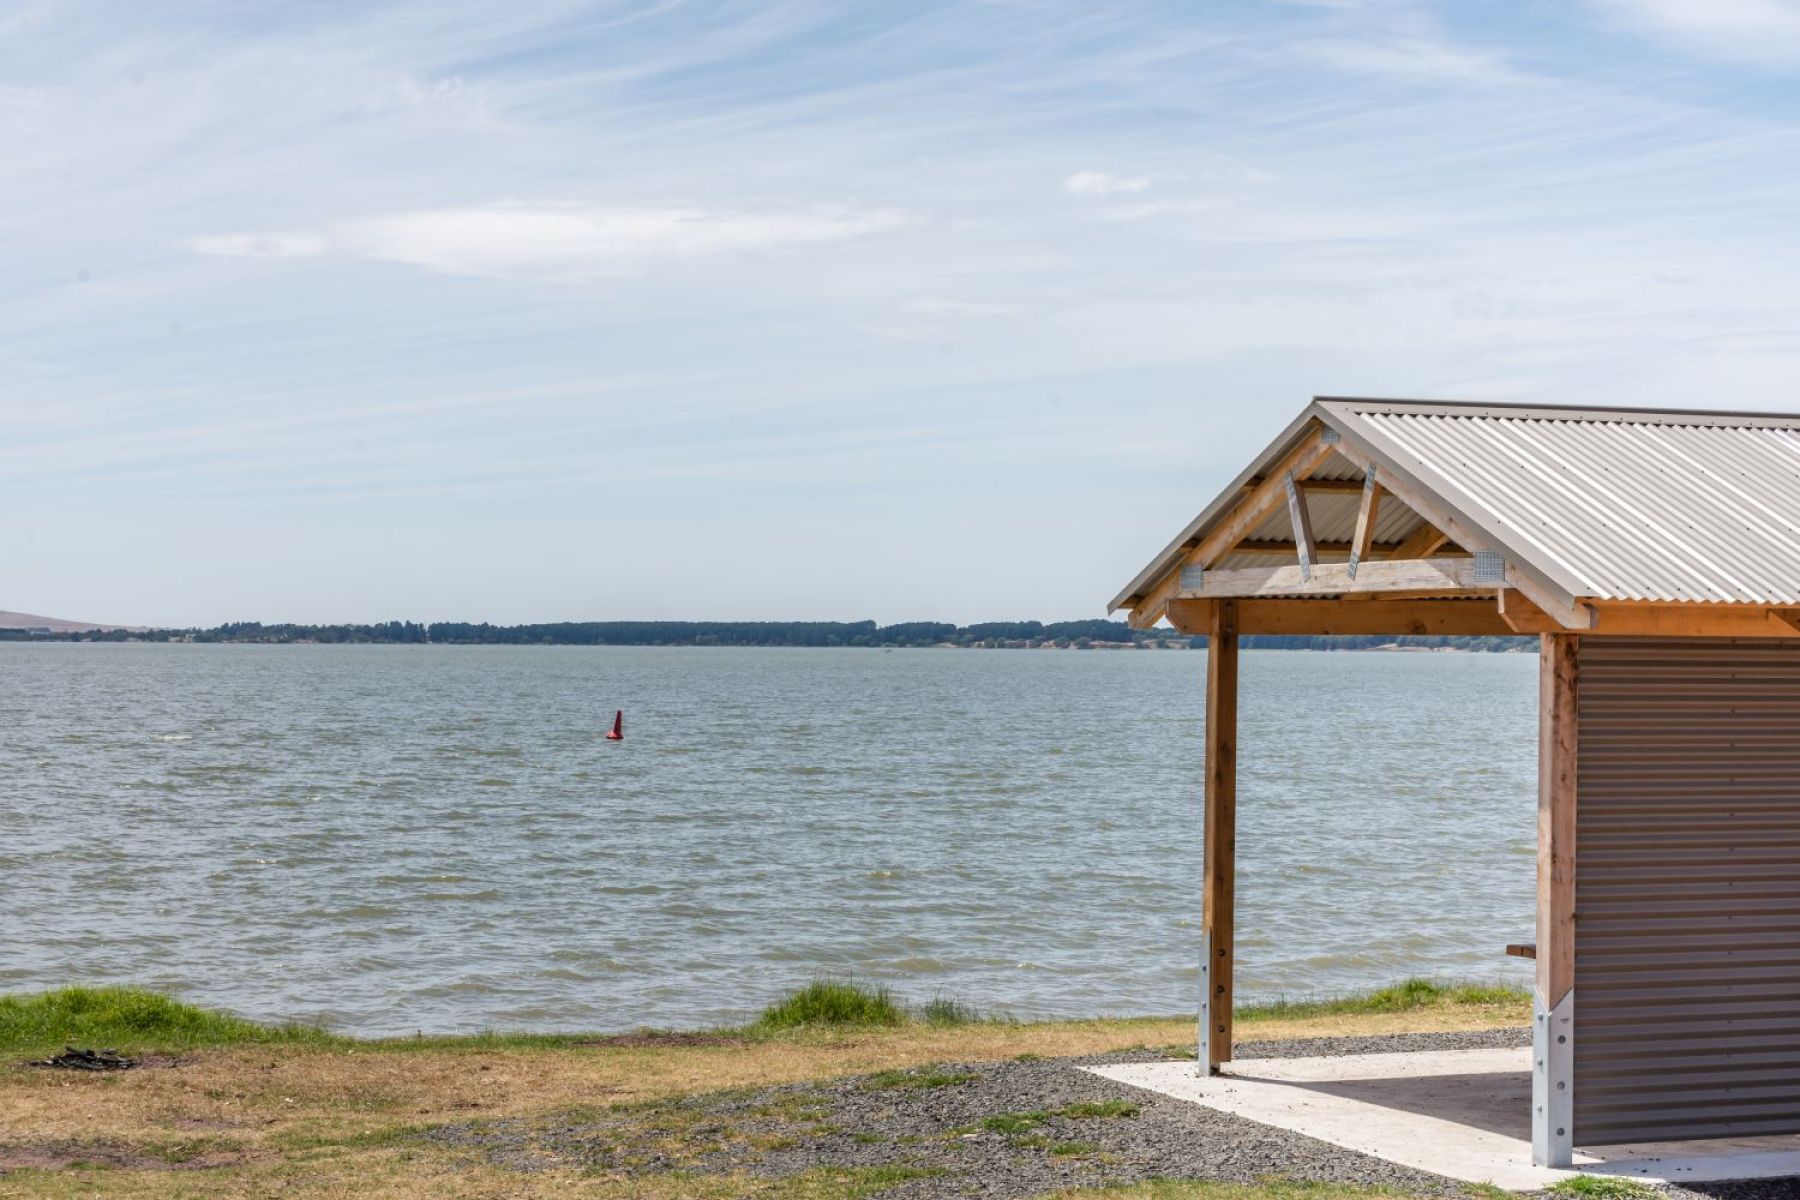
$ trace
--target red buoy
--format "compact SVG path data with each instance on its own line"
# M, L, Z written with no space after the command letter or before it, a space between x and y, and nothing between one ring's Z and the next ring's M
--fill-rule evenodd
M606 740L623 741L623 715L622 710L617 710L613 727L605 736Z

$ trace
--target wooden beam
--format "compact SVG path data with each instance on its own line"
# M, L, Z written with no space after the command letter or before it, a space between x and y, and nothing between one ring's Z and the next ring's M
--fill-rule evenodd
M1232 549L1230 556L1251 555L1297 559L1298 547L1293 541L1285 539L1246 539ZM1328 555L1348 555L1354 546L1350 541L1318 541L1314 543L1322 559ZM1361 561L1370 561L1377 558L1398 558L1398 544L1373 544L1370 553ZM1455 546L1447 546L1430 557L1471 557L1468 553Z
M1755 608L1696 603L1655 606L1638 603L1592 602L1596 622L1590 633L1597 635L1661 636L1666 637L1743 637L1750 638L1793 637L1800 634L1800 629L1785 617L1793 610L1782 608Z
M1349 566L1349 575L1352 580L1356 579L1359 565L1371 557L1375 528L1379 515L1381 489L1376 481L1376 469L1370 468L1365 477L1350 553Z
M1204 1074L1215 1074L1232 1056L1233 962L1236 790L1236 738L1238 671L1237 603L1226 600L1215 605L1210 615L1205 705L1202 956L1201 967L1202 997L1197 1053Z
M1515 588L1501 589L1503 609L1492 600L1492 588L1460 599L1412 599L1401 593L1370 593L1342 599L1242 598L1238 600L1239 632L1245 634L1324 635L1460 635L1505 636L1566 632L1566 628L1544 613ZM1635 636L1800 638L1799 615L1793 609L1729 608L1702 605L1662 606L1600 604L1597 626L1584 637ZM1206 634L1214 599L1176 599L1169 604L1168 617L1177 630L1188 635Z
M1571 1161L1573 1136L1573 1001L1576 925L1575 909L1578 727L1578 638L1564 632L1540 638L1538 834L1536 970L1534 994L1533 1159L1538 1165L1567 1166Z
M1318 464L1331 455L1338 446L1323 441L1323 426L1315 424L1304 438L1275 465L1270 474L1245 492L1242 498L1206 536L1195 542L1141 598L1133 604L1127 622L1134 628L1150 628L1163 617L1169 599L1178 591L1181 566L1189 564L1209 565L1234 547L1285 500L1287 476L1303 480Z
M1458 635L1511 636L1514 632L1504 621L1490 598L1392 601L1372 599L1350 602L1339 600L1236 599L1239 634L1434 636ZM1168 605L1168 619L1179 632L1189 635L1207 634L1215 607L1230 600L1175 600Z
M1427 521L1395 547L1394 557L1419 558L1427 557L1439 550L1450 540L1447 536Z
M1438 555L1448 543L1448 538L1427 522L1396 545L1387 557L1393 559L1421 559ZM1359 600L1372 598L1366 594L1352 593L1349 598ZM1372 464L1369 469L1372 474L1376 469Z
M1497 609L1505 623L1513 633L1524 635L1560 632L1564 627L1516 589L1498 588L1497 593Z
M1180 589L1176 598L1195 599L1230 597L1320 597L1359 592L1370 593L1408 592L1426 595L1493 595L1493 585L1477 586L1472 558L1415 560L1378 560L1365 563L1354 571L1349 563L1324 563L1308 568L1303 561L1299 566L1245 568L1205 571L1197 586Z
M1310 579L1313 565L1318 559L1318 553L1310 521L1309 506L1305 495L1300 489L1291 473L1286 480L1286 497L1290 520L1297 549L1298 565L1303 579Z
M1310 493L1353 493L1360 492L1363 485L1361 480L1351 479L1342 480L1328 479L1313 479L1309 478L1301 482L1301 488ZM1256 476L1245 482L1243 490L1248 491L1263 482L1264 477Z
M1231 551L1231 555L1257 555L1276 556L1296 561L1298 555L1298 546L1294 541L1279 539L1256 539L1242 541ZM1320 555L1333 554L1348 554L1353 546L1349 541L1315 541L1315 549Z

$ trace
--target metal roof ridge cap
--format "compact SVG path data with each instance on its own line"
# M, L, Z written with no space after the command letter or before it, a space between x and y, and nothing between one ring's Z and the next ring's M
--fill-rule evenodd
M1800 413L1765 410L1723 410L1563 404L1537 402L1368 397L1315 395L1314 403L1345 411L1352 416L1368 411L1402 414L1572 421L1591 421L1599 423L1636 423L1712 427L1764 427L1800 429Z
M1524 568L1571 604L1579 604L1590 598L1577 581L1565 575L1560 568L1549 566L1521 550L1511 538L1495 530L1490 523L1470 516L1471 499L1450 480L1418 461L1378 429L1373 428L1360 419L1360 413L1333 413L1346 424L1339 426L1342 436L1358 444L1364 453L1384 468L1439 500L1455 516L1488 539L1513 563ZM1329 407L1333 402L1320 400L1320 404ZM1488 548L1465 546L1470 551Z

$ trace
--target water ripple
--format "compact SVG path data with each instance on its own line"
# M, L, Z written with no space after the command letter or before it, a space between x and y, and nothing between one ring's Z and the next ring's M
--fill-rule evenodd
M139 981L267 1019L324 1018L357 1033L692 1024L743 1020L776 992L823 970L881 979L917 1001L940 995L1028 1016L1187 1010L1196 980L1202 655L541 648L132 646L0 644L0 890L20 920L0 944L0 988L23 989L83 981ZM1528 656L1244 654L1240 736L1239 989L1248 998L1364 987L1417 971L1523 979L1526 966L1501 955L1532 928L1535 660ZM614 708L627 710L627 741L603 742Z

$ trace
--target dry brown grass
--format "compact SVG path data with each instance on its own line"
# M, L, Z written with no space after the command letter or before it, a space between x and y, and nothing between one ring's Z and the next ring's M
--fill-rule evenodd
M0 1200L8 1196L331 1196L425 1197L550 1196L643 1197L754 1195L804 1198L856 1194L856 1181L807 1179L785 1183L682 1179L618 1181L554 1174L519 1176L464 1162L450 1152L394 1143L397 1132L436 1123L528 1114L740 1087L763 1086L941 1062L998 1060L1026 1054L1051 1057L1192 1044L1193 1023L1183 1020L1100 1020L1016 1025L997 1024L800 1033L784 1038L719 1045L619 1043L555 1049L421 1049L266 1046L195 1052L181 1065L107 1074L0 1068L0 1163L29 1164L33 1155L87 1145L113 1169L84 1170L39 1160L51 1169L0 1173ZM1528 1018L1520 1005L1434 1007L1394 1013L1251 1020L1240 1026L1240 1040L1517 1026Z

